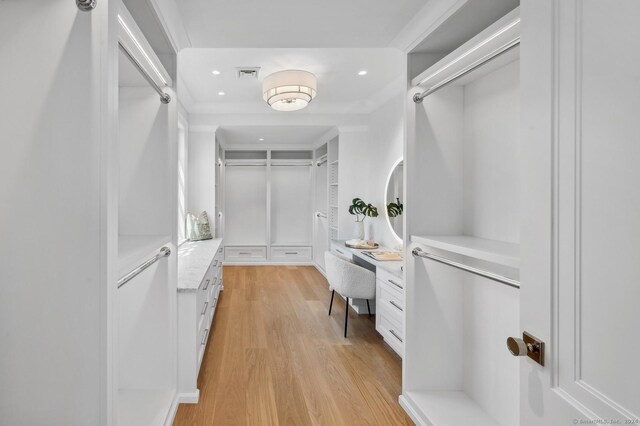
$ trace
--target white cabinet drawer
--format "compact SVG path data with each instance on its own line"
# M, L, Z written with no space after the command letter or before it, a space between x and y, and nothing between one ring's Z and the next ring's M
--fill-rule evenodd
M230 261L251 261L266 260L266 246L226 246L224 252L225 256L225 260Z
M332 252L348 259L352 259L353 257L351 251L347 249L343 244L332 240L331 245L331 250Z
M401 357L403 357L404 351L404 342L403 327L392 320L384 314L377 313L380 315L379 326L378 330L382 335L386 343Z
M388 289L385 285L380 285L379 300L376 300L376 309L384 312L384 314L388 316L398 323L399 327L403 325L405 316L404 309L404 303L401 296L397 292Z
M312 247L305 247L283 246L281 247L271 247L271 260L276 261L294 260L301 261L310 261L312 258Z
M384 287L387 287L395 291L400 294L404 295L404 280L381 268L377 268L376 273L376 277Z

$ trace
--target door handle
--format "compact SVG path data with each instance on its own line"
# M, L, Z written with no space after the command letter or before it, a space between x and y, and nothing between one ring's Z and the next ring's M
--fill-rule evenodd
M513 356L527 356L542 366L544 366L544 349L545 345L544 342L525 331L522 336L522 339L513 337L509 337L506 342L508 349Z

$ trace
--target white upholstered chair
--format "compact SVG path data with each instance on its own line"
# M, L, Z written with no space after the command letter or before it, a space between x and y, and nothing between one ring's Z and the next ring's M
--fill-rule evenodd
M369 313L371 316L369 300L375 298L375 290L376 284L375 273L355 264L344 258L328 251L325 254L325 263L327 278L332 291L329 312L330 316L334 297L336 291L346 299L345 312L345 316L344 337L347 338L348 311L349 303L349 298L366 300Z

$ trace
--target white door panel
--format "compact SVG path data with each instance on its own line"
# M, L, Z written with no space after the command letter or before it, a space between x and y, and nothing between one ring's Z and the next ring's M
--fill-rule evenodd
M637 355L640 350L637 310L640 297L640 267L636 248L640 239L640 166L640 119L640 26L636 25L640 12L640 2L633 0L611 2L594 0L529 0L522 3L522 66L524 161L524 207L521 323L523 328L547 342L546 367L541 367L526 359L522 361L521 421L523 426L546 424L579 424L581 419L628 422L640 418L640 369L637 365Z

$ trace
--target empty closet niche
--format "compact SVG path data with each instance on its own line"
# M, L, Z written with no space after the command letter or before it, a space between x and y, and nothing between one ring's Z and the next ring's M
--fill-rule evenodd
M314 204L315 208L314 227L314 236L313 253L314 261L321 270L325 271L324 252L329 249L328 206L328 167L327 144L325 144L315 150L314 156L315 160L315 168L314 187L315 199Z
M330 240L337 240L339 233L338 225L339 223L339 216L338 212L339 208L338 204L339 196L339 142L338 137L334 137L328 144L327 162L328 166L327 172L328 184L328 199L329 209L328 213L329 225L329 236Z
M225 151L225 188L224 205L225 259L229 261L262 261L267 259L267 151Z
M158 95L131 62L129 58L120 49L119 58L118 146L119 156L119 241L118 245L120 269L122 273L150 252L171 241L173 231L172 218L172 202L170 161L171 149L169 141L169 106L160 102Z
M407 259L408 277L413 284L407 287L407 307L403 403L419 414L422 420L437 425L461 425L473 418L474 424L507 426L519 423L519 360L509 354L505 344L507 337L519 335L519 225L520 221L519 52L516 44L498 57L432 92L420 102L415 103L413 137L408 153L407 199L418 200L408 207L407 228L411 238L410 250L419 249L423 253L506 277L507 283L498 282L428 258L412 255ZM473 39L414 79L413 85L440 73L440 79L445 81L448 67L461 52L466 52L492 35L485 34L479 39ZM493 29L493 34L517 21L517 11Z
M270 202L271 214L270 239L270 260L275 261L308 262L312 260L313 203L312 192L312 174L313 170L312 151L271 151L270 184L270 190L271 198Z
M169 269L169 264L165 258L154 264L118 290L118 351L117 355L118 385L118 425L163 424L171 407L175 391L175 361L172 355L175 350L170 335L175 326L172 322L170 299L167 295L171 290Z

